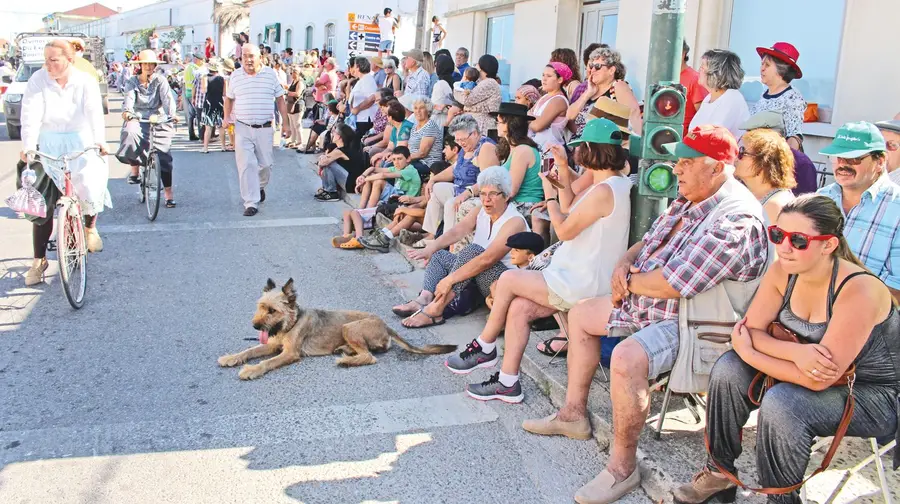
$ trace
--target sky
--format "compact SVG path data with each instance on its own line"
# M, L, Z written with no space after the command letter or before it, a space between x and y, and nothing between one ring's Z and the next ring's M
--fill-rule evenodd
M0 10L0 38L11 39L13 33L38 29L42 26L42 18L48 14L59 11L67 11L84 5L88 5L95 2L89 0L30 0L26 2L3 1ZM156 2L158 0L99 0L99 3L114 10L121 7L124 12Z

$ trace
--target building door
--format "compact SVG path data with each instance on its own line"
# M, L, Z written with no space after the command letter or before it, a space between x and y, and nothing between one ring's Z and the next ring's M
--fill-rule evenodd
M511 65L510 60L513 49L513 38L514 14L493 15L487 18L487 32L485 53L496 57L499 63L498 76L502 82L501 87L501 91L506 97L509 90Z
M599 2L585 4L582 8L580 45L578 51L579 57L588 45L595 42L608 44L611 48L615 46L617 29L618 1L603 0Z

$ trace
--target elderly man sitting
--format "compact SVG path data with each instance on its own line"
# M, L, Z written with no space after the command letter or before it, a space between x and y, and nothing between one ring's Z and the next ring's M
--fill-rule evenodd
M728 173L738 151L736 141L727 129L719 126L701 126L693 129L681 143L667 144L665 148L680 158L674 171L677 176L680 195L656 221L640 242L631 247L617 265L612 280L612 299L615 307L608 320L608 335L621 337L631 336L615 347L611 361L611 391L614 439L607 468L575 494L576 502L597 504L613 502L640 485L636 454L638 439L649 413L649 381L672 369L679 347L678 309L681 298L693 298L729 280L735 282L754 282L763 274L767 264L767 246L760 204L750 192ZM532 428L539 423L543 434L566 434L571 426L586 422L587 395L594 369L582 369L569 375L586 377L579 383L569 382L566 404L558 413L540 421L528 421ZM591 337L607 334L607 322L596 316L605 299L581 302L569 311L569 365L585 362L571 358L591 347Z

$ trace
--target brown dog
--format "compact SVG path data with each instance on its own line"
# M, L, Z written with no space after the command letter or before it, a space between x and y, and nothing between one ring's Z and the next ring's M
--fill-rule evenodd
M260 331L260 344L237 354L221 356L218 360L219 366L230 367L242 364L251 359L278 354L255 365L246 365L239 371L239 377L244 380L255 379L274 369L299 361L302 356L315 356L330 355L339 352L345 354L336 360L337 365L354 366L374 364L377 360L371 352L384 352L389 348L392 338L407 352L422 354L444 354L457 350L455 345L427 345L421 348L413 346L404 340L375 314L354 311L305 310L297 306L293 279L289 279L280 291L275 289L276 285L272 279L268 279L261 298L257 301L257 310L252 320L253 327Z

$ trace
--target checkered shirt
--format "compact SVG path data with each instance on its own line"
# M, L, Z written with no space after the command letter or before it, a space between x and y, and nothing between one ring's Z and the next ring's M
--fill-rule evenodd
M849 213L844 213L845 220L844 235L852 251L870 271L879 276L890 288L900 289L900 186L893 183L885 172L869 189L863 193L859 204L852 208ZM820 189L818 193L834 200L842 211L842 189L838 184L834 183Z
M718 194L698 204L693 204L682 197L674 201L667 211L658 218L643 238L643 246L634 264L642 273L660 269L668 283L684 297L689 298L708 290L725 280L742 281L754 280L763 274L766 268L767 250L766 235L761 221L752 215L736 213L726 215L717 222L710 224L702 235L691 240L691 235L722 198ZM653 323L674 319L678 316L679 299L662 299L630 293L624 300L621 307L613 310L608 326L625 328L635 332ZM666 243L665 240L681 219L683 224Z
M195 108L202 109L203 105L204 105L206 93L202 90L202 80L207 74L204 67L201 71L197 70L193 83L192 103Z

